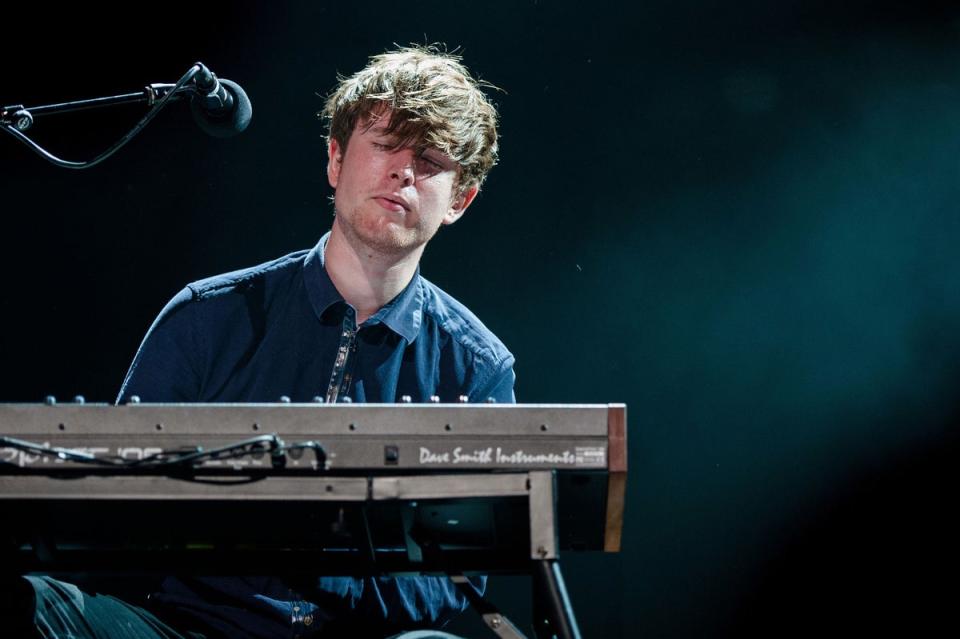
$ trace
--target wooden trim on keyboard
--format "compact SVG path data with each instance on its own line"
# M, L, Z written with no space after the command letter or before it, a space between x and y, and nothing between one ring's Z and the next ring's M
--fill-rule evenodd
M610 404L608 408L608 481L606 518L605 523L604 552L619 552L621 546L627 467L626 404Z

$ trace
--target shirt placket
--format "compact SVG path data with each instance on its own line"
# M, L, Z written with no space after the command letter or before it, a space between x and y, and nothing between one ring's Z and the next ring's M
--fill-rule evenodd
M335 403L342 400L348 393L352 377L350 370L352 369L352 356L356 351L357 346L356 341L357 330L355 312L353 308L348 306L343 319L339 344L325 398L326 403Z

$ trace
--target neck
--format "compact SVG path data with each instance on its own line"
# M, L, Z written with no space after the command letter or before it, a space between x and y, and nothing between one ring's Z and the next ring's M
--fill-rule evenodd
M335 217L325 251L325 268L332 282L345 301L356 310L358 325L375 313L404 289L413 277L423 250L422 246L408 253L395 255L387 254L372 249L348 237Z

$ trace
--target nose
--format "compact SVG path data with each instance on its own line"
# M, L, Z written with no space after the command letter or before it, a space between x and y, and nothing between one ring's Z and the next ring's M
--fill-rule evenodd
M404 149L392 155L394 160L390 168L390 175L391 179L399 180L403 186L407 186L412 185L415 180L415 157L413 151Z

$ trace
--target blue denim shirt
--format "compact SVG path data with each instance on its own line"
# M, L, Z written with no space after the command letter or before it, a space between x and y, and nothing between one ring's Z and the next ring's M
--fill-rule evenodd
M323 267L327 234L313 250L297 252L262 265L190 283L167 304L149 330L136 355L119 394L119 403L136 394L145 402L273 402L285 395L295 402L308 402L319 396L329 401L396 402L406 394L415 402L427 402L433 394L450 403L465 395L472 401L514 402L514 358L506 348L467 308L416 273L406 289L358 327L355 310L342 299ZM307 637L321 632L326 625L355 624L387 633L402 628L439 625L467 603L447 577L351 578L318 576L308 595L273 577L168 579L154 600L230 637Z

